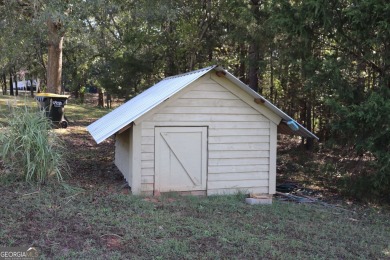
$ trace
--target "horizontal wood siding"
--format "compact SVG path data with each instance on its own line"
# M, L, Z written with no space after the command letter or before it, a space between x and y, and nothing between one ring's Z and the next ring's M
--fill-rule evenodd
M213 181L209 181L208 184L208 189L223 189L238 188L242 188L261 187L267 187L268 185L268 179L262 180L257 179L253 180L254 179L250 180L242 179L244 180L233 180ZM250 186L248 186L248 181L250 181Z
M142 189L146 195L154 190L154 127L159 126L208 126L208 172L207 191L208 195L217 194L230 194L239 191L247 192L268 193L270 162L270 120L243 101L239 97L207 76L203 79L186 88L179 96L168 101L163 106L148 114L142 121L141 157ZM240 90L242 95L248 95Z
M243 151L248 151L257 150L261 151L268 150L270 146L268 142L263 142L261 143L236 143L220 144L216 143L212 144L209 144L208 149L210 151L222 151L226 150Z
M141 150L141 189L143 195L152 195L154 188L154 173L155 175L154 166L154 151L155 147L154 142L154 128L149 127L144 125L146 124L142 123L142 127Z
M268 164L260 165L253 164L247 165L220 165L210 165L209 163L208 172L210 174L228 173L247 172L258 172L267 171L268 173L269 169Z
M254 172L239 172L229 173L211 174L207 177L209 181L219 181L232 180L230 181L239 180L255 180L262 179L267 180L268 178L268 171L265 171L261 172L258 171Z
M240 133L239 132L234 136L235 135L229 136L210 136L209 141L210 144L215 144L215 143L219 144L224 143L222 144L231 143L248 143L255 142L253 143L262 142L269 142L269 136L266 135L262 136L257 136L245 135L245 131Z
M225 195L241 193L247 194L252 193L268 194L269 190L268 187L264 186L259 187L241 188L233 188L235 187L223 189L221 188L216 189L212 189L208 188L207 191L207 195Z
M264 166L265 165L267 166L269 162L267 157L260 157L256 158L215 158L209 159L209 166L236 166L255 165L260 165ZM268 170L268 167L264 167L267 168ZM257 167L260 168L260 167L261 166Z
M237 132L242 132L246 135L251 135L249 136L258 135L269 135L269 128L259 129L238 129L240 128L228 129L222 128L218 129L212 128L214 129L210 129L209 134L211 136L233 136L237 135Z

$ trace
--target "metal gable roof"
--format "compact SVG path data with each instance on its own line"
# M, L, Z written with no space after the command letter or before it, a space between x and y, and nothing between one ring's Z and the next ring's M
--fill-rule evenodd
M222 68L217 66L211 66L206 68L183 74L166 78L156 84L133 98L127 102L88 126L87 129L98 144L122 129L144 114L163 102L187 86L213 69L217 71L222 71L229 80L253 97L260 100L262 104L279 116L282 120L278 127L278 131L282 133L298 135L305 137L319 139L315 135L302 126L274 105L231 74ZM287 126L286 122L294 122L298 128L295 132Z
M97 143L100 143L126 126L167 99L175 94L217 66L211 66L206 68L183 74L166 78L146 90L125 103L88 126L87 129L93 137Z

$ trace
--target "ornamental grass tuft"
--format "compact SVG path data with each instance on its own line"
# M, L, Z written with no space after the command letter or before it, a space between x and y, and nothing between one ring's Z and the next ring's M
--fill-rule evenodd
M53 175L57 181L62 181L63 178L61 172L66 169L66 164L63 158L64 154L64 146L62 141L52 129L50 121L45 117L44 112L40 112L27 106L21 107L11 107L6 118L6 125L3 125L0 134L0 153L4 166L9 174L16 175L19 179L23 178L26 182L44 184Z

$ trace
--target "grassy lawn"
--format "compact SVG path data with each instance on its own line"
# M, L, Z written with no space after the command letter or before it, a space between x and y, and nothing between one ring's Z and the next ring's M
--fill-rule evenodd
M379 259L390 258L390 222L388 214L372 208L347 211L338 208L318 206L310 204L294 204L275 201L272 206L251 206L244 204L242 195L205 197L180 197L173 194L156 199L144 198L121 193L114 189L79 189L52 185L36 190L14 185L6 188L2 193L0 220L0 246L8 246L33 245L39 247L47 258L64 259L128 259L141 258L172 259L185 258L206 259L225 258L248 259Z
M34 246L40 249L42 258L53 259L390 259L390 211L384 206L365 205L339 200L337 205L308 204L299 204L274 200L273 205L259 206L249 206L244 203L244 195L202 197L182 196L172 193L156 198L132 196L127 188L123 188L124 179L113 164L114 143L112 138L99 145L95 144L85 129L86 125L108 112L107 110L94 108L88 105L79 105L71 100L65 109L70 122L69 128L56 130L64 140L68 149L67 161L70 167L65 184L49 183L40 187L12 181L12 177L0 165L0 246ZM0 96L0 105L7 102Z

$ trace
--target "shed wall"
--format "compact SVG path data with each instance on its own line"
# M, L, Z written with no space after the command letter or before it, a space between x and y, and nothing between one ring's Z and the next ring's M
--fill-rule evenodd
M207 195L234 193L238 191L262 193L273 193L273 188L269 189L269 184L275 177L270 175L270 170L274 169L276 164L275 156L271 155L276 144L270 144L270 136L277 134L272 132L275 127L275 123L242 100L242 96L247 95L249 99L253 100L248 94L238 89L240 97L232 93L225 84L221 85L208 74L191 85L160 107L151 111L139 120L142 121L141 142L141 191L145 194L153 194L155 173L154 166L154 147L155 135L154 127L159 126L208 126L208 166Z
M116 135L115 152L115 164L122 173L127 182L128 182L129 186L132 186L132 153L133 155L132 148L132 128L127 129L127 130L120 134Z

